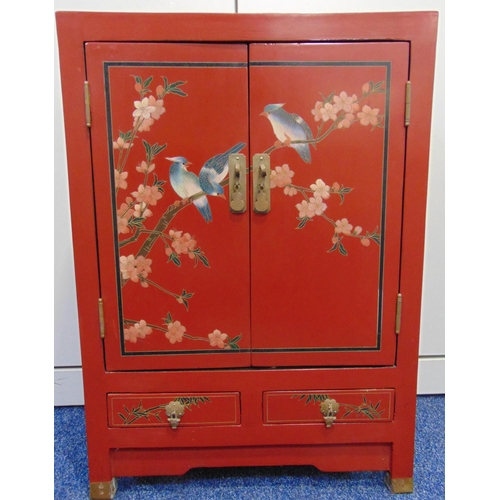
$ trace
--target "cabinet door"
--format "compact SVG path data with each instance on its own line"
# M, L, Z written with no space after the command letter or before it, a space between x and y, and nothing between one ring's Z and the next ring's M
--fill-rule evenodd
M248 156L248 86L247 49L246 45L88 43L86 47L87 77L90 85L92 121L91 134L98 234L97 238L105 327L106 366L108 370L198 368L248 366L250 362L249 239L249 216L230 213L227 197L218 196L216 183L220 183L227 194L227 180L218 179L226 160L222 157L209 160L224 153L240 152ZM207 181L213 174L212 195L199 197L201 170L207 161ZM95 242L85 242L90 249Z
M403 183L405 162L405 90L409 66L409 44L393 43L293 44L258 44L250 46L250 120L251 154L268 153L271 159L271 208L268 214L251 214L252 365L260 366L382 365L393 363L395 358L395 322L399 277Z

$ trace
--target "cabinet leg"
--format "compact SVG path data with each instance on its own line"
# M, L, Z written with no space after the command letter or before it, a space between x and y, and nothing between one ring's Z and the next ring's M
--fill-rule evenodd
M394 494L403 493L413 493L413 477L403 478L392 478L390 472L386 472L385 478L385 482L390 491Z
M110 500L114 499L115 494L117 490L117 482L114 477L111 481L107 482L100 482L90 483L90 500L96 500L100 499L103 500Z

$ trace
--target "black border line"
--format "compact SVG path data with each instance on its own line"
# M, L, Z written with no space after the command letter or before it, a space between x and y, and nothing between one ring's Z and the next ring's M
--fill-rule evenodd
M389 132L390 116L390 92L392 63L388 61L252 61L248 63L208 62L152 62L115 61L111 62L103 62L106 109L107 114L106 118L108 134L108 149L111 181L110 185L113 213L116 213L117 206L114 196L114 165L111 111L111 102L109 82L109 67L176 67L199 68L235 68L258 67L376 67L382 66L386 68L386 88L384 142L383 149L381 225L380 232L381 236L380 253L378 303L377 340L375 347L302 348L262 348L219 350L191 350L126 352L123 331L123 317L120 272L119 267L119 245L118 238L114 237L115 259L117 267L117 293L120 330L120 349L122 357L133 356L162 356L207 354L270 353L361 352L372 352L381 350L384 263L387 184ZM114 236L117 234L116 220L113 219Z

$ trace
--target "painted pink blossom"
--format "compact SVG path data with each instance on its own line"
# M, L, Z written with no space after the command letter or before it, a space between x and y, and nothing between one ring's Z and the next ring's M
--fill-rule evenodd
M130 143L126 142L121 138L123 137L118 137L118 139L117 140L113 142L113 149L123 150L124 149L128 149L131 145Z
M339 242L339 238L337 236L333 236L332 238L332 242L334 245L338 243Z
M292 182L292 177L296 174L290 169L288 164L284 164L283 166L278 166L273 170L271 172L270 184L271 188L279 187L280 188L284 187Z
M343 218L342 220L337 220L335 224L336 224L335 231L337 234L342 233L346 235L351 235L351 232L353 227L350 223L349 225L347 218Z
M368 105L364 105L361 112L357 113L357 116L360 120L361 125L367 126L368 125L376 126L378 123L378 117L379 109L377 108L371 109Z
M159 98L163 97L164 93L164 87L162 85L158 85L156 88L156 93L158 98Z
M338 111L345 111L347 114L353 110L353 105L357 99L356 94L353 94L350 98L344 90L338 95L334 96L333 100L335 104Z
M197 247L197 241L188 233L182 234L182 231L176 231L170 230L169 234L173 239L171 245L174 251L179 255L183 254L187 254L190 258L194 259L195 256L194 251Z
M178 321L174 321L176 322L169 323L167 328L169 329L165 333L165 337L169 340L171 344L175 344L177 342L181 342L185 332L186 332L186 328Z
M149 217L153 215L152 211L147 208L147 204L143 202L134 205L134 210L133 215L136 217Z
M366 82L362 87L362 90L363 94L366 94L370 92L371 88L371 84L370 82Z
M330 196L330 187L326 185L324 181L321 179L317 179L315 184L310 185L310 188L314 191L314 196L316 197L318 196L324 199L328 199Z
M317 101L315 105L315 108L311 110L312 115L313 113L314 119L315 121L319 121L323 119L322 114L323 104L321 101Z
M333 122L337 119L337 115L338 111L337 107L333 105L330 103L326 103L321 111L322 114L322 118L324 122L328 121L330 118Z
M291 186L285 186L284 190L284 194L289 196L293 196L298 193L297 189Z
M124 217L128 219L132 216L131 208L133 203L133 199L130 197L126 197L125 203L122 203L120 207L117 211L118 216Z
M127 197L126 202L121 204L120 208L117 211L117 216L118 234L125 234L130 232L130 227L129 229L128 222L133 215L132 206L133 200L131 197Z
M344 128L349 128L352 123L353 123L355 119L355 115L351 113L346 113L341 121L337 124L337 128L341 129Z
M138 202L144 202L152 205L156 205L158 200L162 198L163 194L159 190L157 186L145 186L141 184L138 189L139 190L132 193Z
M334 192L339 192L340 190L340 184L336 182L334 182L332 186L333 193Z
M143 287L148 287L148 283L144 280L147 278L148 274L152 272L150 266L153 260L149 259L145 259L143 255L135 258L133 254L126 256L120 256L120 269L123 279L129 279L134 282L140 282Z
M228 335L224 333L221 333L221 331L216 329L213 333L208 334L209 342L210 340L210 345L214 347L225 348L226 346L225 342L228 337Z
M136 109L134 110L132 114L134 118L138 118L149 119L153 113L157 111L156 105L151 105L149 100L146 96L140 101L134 101L134 105Z
M144 338L152 333L152 328L148 326L144 319L127 329L124 330L124 334L125 340L128 340L133 343L136 343L138 338Z
M331 119L334 121L337 119L338 108L330 103L324 103L317 101L315 105L315 108L311 111L314 116L315 121L321 121L325 122Z
M314 210L310 210L309 206L311 206L309 202L305 200L303 200L300 204L296 204L296 208L298 209L299 213L299 217L302 218L306 217L311 218L315 216Z
M361 241L361 244L367 247L370 245L370 239L363 237L365 238L361 238L360 243Z
M117 219L117 226L118 234L125 234L130 232L130 229L128 225L128 219L118 216Z
M323 199L319 196L313 196L315 197L309 199L310 201L309 205L308 206L308 210L312 212L316 215L320 215L326 210L327 206L323 201Z
M359 235L362 231L362 227L358 226L357 226L354 228L353 235Z
M153 171L155 168L155 164L149 164L145 161L142 161L140 165L136 166L136 170L139 172L145 173L149 173Z
M162 99L156 100L155 97L151 96L149 98L149 106L153 107L156 109L151 113L151 117L156 120L158 120L163 113L165 113L165 109L163 106L164 102Z
M126 189L128 184L127 185L126 179L128 176L128 172L121 172L121 173L116 169L114 170L115 174L115 187L121 189Z
M138 128L139 133L140 132L146 132L150 131L150 128L153 124L155 120L151 117L147 119L142 119L142 120ZM136 126L138 121L139 119L140 121L140 117L137 117L134 121L134 126Z

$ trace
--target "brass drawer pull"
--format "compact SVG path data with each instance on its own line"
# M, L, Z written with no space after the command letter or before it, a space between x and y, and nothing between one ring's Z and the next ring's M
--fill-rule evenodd
M173 429L176 429L180 422L181 418L184 414L185 407L177 401L173 401L168 404L165 408L169 423Z
M327 428L331 427L333 423L336 419L336 415L339 410L339 403L337 403L335 399L327 399L322 402L320 406L320 410L324 417L325 423Z

